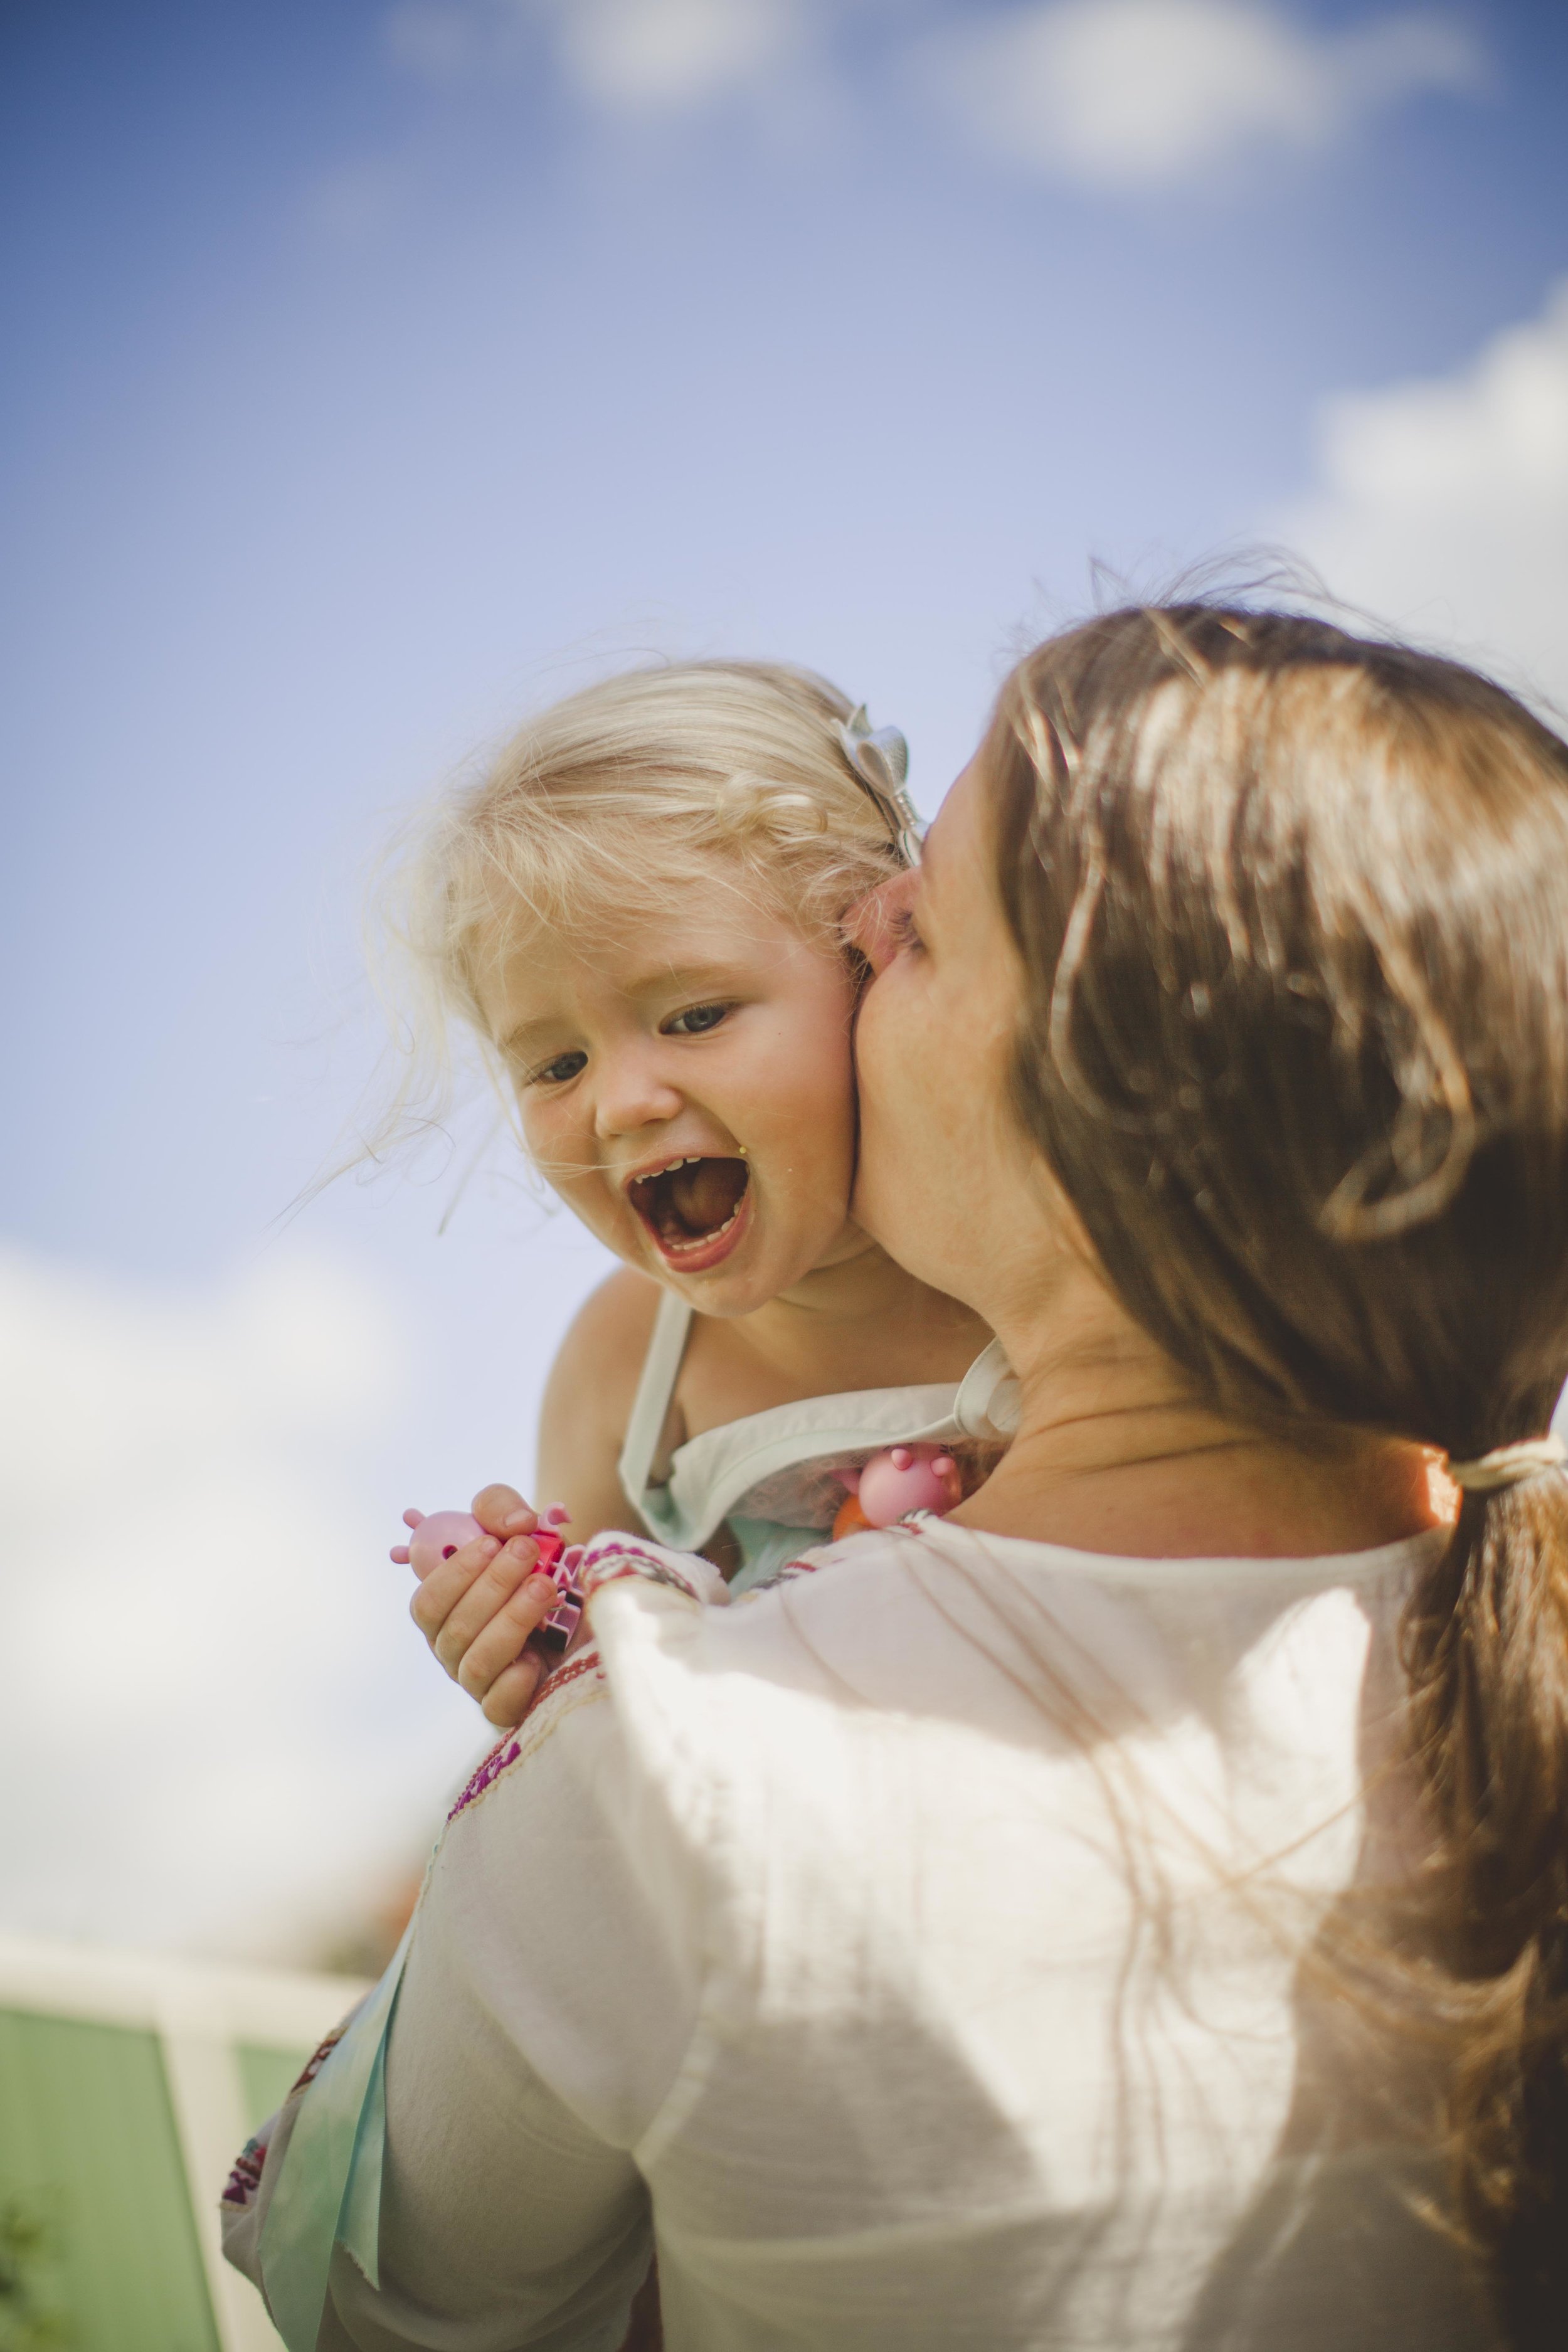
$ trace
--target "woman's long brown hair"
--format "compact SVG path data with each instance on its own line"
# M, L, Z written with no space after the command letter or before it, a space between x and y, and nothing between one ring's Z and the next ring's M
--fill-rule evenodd
M1037 649L1005 685L984 754L995 795L1001 897L1029 978L1014 1078L1020 1118L1075 1207L1121 1300L1218 1411L1308 1442L1344 1427L1384 1433L1466 1459L1545 1431L1568 1370L1568 748L1503 689L1462 667L1302 617L1197 604L1110 613ZM1464 1502L1450 1545L1412 1596L1405 1628L1412 1744L1437 1844L1395 1938L1445 2042L1440 2125L1453 2164L1456 2214L1489 2273L1500 2318L1519 2352L1562 2345L1568 2309L1568 1476L1553 1472Z

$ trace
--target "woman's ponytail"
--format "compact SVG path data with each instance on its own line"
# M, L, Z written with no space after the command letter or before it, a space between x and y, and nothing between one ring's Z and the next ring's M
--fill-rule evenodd
M1510 2340L1521 2352L1558 2352L1568 2311L1568 1475L1542 1468L1518 1483L1465 1495L1452 1541L1413 1598L1405 1625L1415 1751L1440 1834L1444 1865L1431 1923L1451 1989L1454 2059L1448 2077L1447 2114L1458 2217L1488 2271Z

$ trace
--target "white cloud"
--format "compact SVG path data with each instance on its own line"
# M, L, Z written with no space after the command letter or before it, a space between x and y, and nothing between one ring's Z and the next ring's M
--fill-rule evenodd
M380 1421L400 1386L405 1348L384 1302L331 1261L283 1252L243 1279L205 1294L165 1295L5 1252L0 1257L0 1840L5 1856L0 1917L11 1928L155 1944L289 1950L355 1917L416 1854L436 1796L483 1734L470 1709L420 1654L386 1550L404 1496L383 1496L365 1465Z
M1425 642L1450 646L1568 708L1568 284L1557 285L1537 320L1501 331L1454 374L1331 399L1321 411L1318 430L1317 487L1306 499L1271 520L1271 530L1309 556L1335 593L1370 609Z
M384 19L384 37L397 60L427 79L447 79L468 73L516 69L525 57L528 36L543 33L568 83L593 104L623 114L679 112L748 89L762 89L798 58L817 19L814 0L400 0Z
M1483 60L1475 44L1456 26L1426 14L1401 15L1339 33L1318 31L1261 0L1048 0L1046 4L943 32L925 50L925 74L984 146L1016 163L1104 190L1140 191L1195 179L1259 146L1321 148L1372 111L1427 89L1472 89L1483 77Z
M602 104L626 110L665 110L698 104L762 79L788 60L804 30L802 12L791 0L570 0L560 19L560 55L568 73L585 95Z

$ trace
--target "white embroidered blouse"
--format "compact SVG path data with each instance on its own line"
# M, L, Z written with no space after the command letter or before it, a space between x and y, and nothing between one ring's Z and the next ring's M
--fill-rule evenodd
M1330 1559L1135 1560L1085 1554L928 1523L852 1538L731 1606L707 1564L629 1537L598 1538L586 1568L595 1640L477 1777L450 1822L422 1901L388 2046L377 2289L339 2244L322 2348L615 2352L654 2244L670 2352L1480 2352L1492 2342L1444 2241L1413 2215L1410 2192L1436 2185L1421 2150L1283 2155L1299 2054L1292 1991L1299 1958L1363 1852L1362 1775L1397 1696L1394 1633L1409 1576L1435 1538ZM226 2216L231 2256L256 2275L258 2237L300 2107L293 2102Z

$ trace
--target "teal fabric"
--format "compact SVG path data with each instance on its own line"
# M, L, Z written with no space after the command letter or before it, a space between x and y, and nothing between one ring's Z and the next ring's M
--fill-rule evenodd
M742 1553L742 1564L728 1581L731 1597L737 1597L759 1585L803 1552L829 1541L828 1531L819 1527L806 1528L787 1527L773 1521L732 1516L727 1523Z
M342 2242L372 2284L379 2284L378 2249L380 2201L384 2141L384 2053L413 1931L412 1923L378 1985L361 2007L304 2093L260 2238L259 2262L268 2305L289 2352L315 2352L334 2245Z

